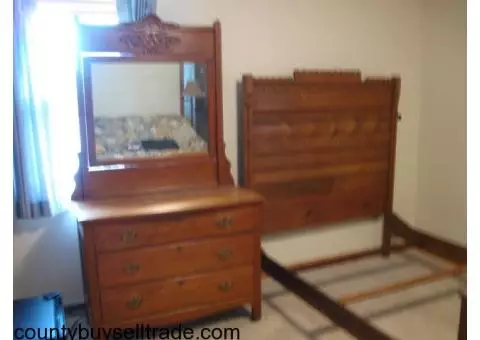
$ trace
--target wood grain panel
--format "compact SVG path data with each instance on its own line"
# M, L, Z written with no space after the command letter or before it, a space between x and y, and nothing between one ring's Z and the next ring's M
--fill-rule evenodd
M336 150L340 152L346 148L382 148L390 140L391 136L388 134L381 134L368 136L364 135L356 136L347 135L343 136L307 138L303 138L295 140L286 140L282 139L265 141L256 143L252 141L251 151L253 156L279 155L287 153L305 152L308 151L322 152Z
M345 218L355 218L379 216L387 203L387 192L388 168L382 171L357 173L344 176L330 176L315 178L308 181L293 180L285 184L276 182L268 184L254 185L251 187L266 198L265 213L265 223L264 232L309 226L338 222Z
M196 308L186 308L169 312L159 313L154 313L142 316L141 320L144 325L161 325L164 327L172 326L173 327L177 327L180 319L183 323L192 322L216 314L223 311L228 311L250 303L250 297L246 298L240 299L234 299L217 303L210 303L206 305L197 306ZM127 320L119 320L101 324L102 329L124 328L133 328L137 327L139 323L139 318L137 317Z
M289 198L303 198L307 200L312 197L342 194L347 193L356 194L360 191L365 191L384 192L388 177L388 172L385 170L381 171L356 173L349 175L333 175L321 176L305 180L295 179L284 182L262 183L252 185L252 189L264 196L268 201L276 201Z
M99 282L104 287L112 286L129 283L139 283L144 281L218 270L244 264L252 264L255 241L251 233L247 235L206 240L206 241L174 243L165 246L151 247L112 253L99 254L98 261Z
M262 125L283 124L296 125L320 123L333 123L337 121L348 120L354 120L358 123L361 123L373 121L384 122L384 121L391 122L389 111L384 110L364 109L366 108L332 109L328 109L298 110L276 110L264 111L252 110L251 124L250 129L254 130L257 126Z
M256 156L251 159L251 166L253 171L261 173L271 170L279 170L304 168L316 168L328 166L341 165L355 163L375 162L377 161L388 160L389 154L389 146L380 145L378 148L357 148L353 147L349 149L343 148L338 151L328 150L324 152L316 152L312 151L302 152L296 152L268 155Z
M307 86L302 86L298 85L275 87L277 88L260 88L251 96L249 105L252 110L290 110L327 109L341 108L343 109L354 108L366 108L384 110L389 108L391 104L391 90L388 86L384 86L375 84L347 85Z
M277 231L307 227L318 227L325 224L340 222L347 220L361 218L370 218L381 215L385 205L385 190L358 190L341 193L319 196L297 198L293 197L283 200L268 200L265 206L265 221L263 233L267 234L273 231Z
M260 210L258 206L252 207L248 206L244 207L225 209L221 209L211 212L206 212L168 216L163 217L162 219L148 220L143 221L138 219L126 220L114 223L106 223L95 227L95 244L97 251L102 252L148 246L157 245L191 239L198 239L213 236L226 236L230 234L248 231L258 227L261 223L260 214Z
M215 273L192 276L131 286L108 289L102 291L102 306L105 323L114 322L121 320L128 320L143 316L153 315L159 313L170 313L180 310L197 308L213 304L225 303L231 300L237 300L248 299L252 294L253 290L252 283L253 267L246 266Z
M380 134L390 132L390 122L386 120L380 121L377 119L363 119L360 121L354 118L346 118L342 119L328 120L322 122L304 122L300 121L294 122L279 122L268 124L257 124L252 127L252 140L259 141L280 138L299 138L331 135L352 134Z
M360 191L369 191L382 192L387 189L385 189L385 184L388 179L388 173L387 169L382 171L366 172L361 172L350 175L344 176L336 176L332 188L332 193L341 193L349 191L351 192Z
M296 179L283 182L279 182L255 184L251 188L256 191L268 199L275 199L299 196L323 194L327 194L331 192L334 180L333 177L322 177L324 178L301 179Z
M80 222L94 222L91 226L100 224L104 222L120 221L126 219L132 219L149 218L153 219L174 214L189 214L198 211L218 210L231 207L261 203L263 199L261 196L251 190L226 186L207 189L204 188L195 190L187 188L180 191L165 192L149 195L137 196L133 199L130 197L118 197L105 200L95 200L80 202L73 202L72 209Z
M264 173L257 173L253 176L253 180L252 184L254 185L262 183L276 183L288 181L329 176L338 176L354 174L361 172L376 172L386 170L388 170L388 162L384 161L378 162L355 163L344 165L339 165L307 169L296 170L272 171Z
M392 141L395 137L396 121L396 78L367 78L363 80L359 71L294 70L293 77L269 78L259 78L248 75L243 76L243 120L241 141L244 145L240 159L242 184L265 196L265 233L307 227L359 218L368 218L381 215L388 206L392 166Z
M92 171L84 173L83 185L84 199L99 198L106 198L122 196L130 196L138 194L147 194L177 188L213 187L217 185L217 174L215 164L209 160L192 163L195 167L196 171L192 172L190 168L176 166L154 167L123 169L103 171Z

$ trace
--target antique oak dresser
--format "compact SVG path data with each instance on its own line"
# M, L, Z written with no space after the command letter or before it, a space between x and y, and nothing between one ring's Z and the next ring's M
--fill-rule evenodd
M219 22L209 27L187 27L165 22L155 16L148 16L139 22L105 27L79 25L80 44L78 81L79 115L81 138L80 166L78 171L72 209L78 221L85 294L91 326L95 329L110 327L130 328L140 324L157 326L177 324L225 310L250 305L252 320L258 320L261 314L260 281L260 232L263 216L263 198L251 190L235 187L224 149L222 126L221 42Z

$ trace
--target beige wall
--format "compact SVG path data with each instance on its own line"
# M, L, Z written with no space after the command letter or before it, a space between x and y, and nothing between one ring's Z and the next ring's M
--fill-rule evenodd
M454 241L466 244L466 0L426 0L424 10L425 16L424 25L422 89L422 113L420 117L418 170L419 176L417 222L420 227L432 231Z
M237 163L236 86L243 73L250 72L256 75L289 75L294 68L359 68L367 75L382 75L399 74L402 78L402 91L400 109L404 118L399 127L397 155L395 210L408 221L415 222L417 211L417 191L419 118L422 107L422 31L423 9L421 0L386 1L382 0L216 0L163 0L158 2L158 13L163 19L184 24L210 24L218 17L222 23L224 115L224 128L227 151L235 175ZM79 261L74 222L69 217L39 222L20 223L14 239L15 296L22 296L54 289L64 292L66 303L82 302ZM352 228L338 227L265 238L263 244L265 249L281 262L290 263L324 255L379 244L380 238L380 222L349 223ZM59 260L55 268L44 269Z
M96 117L143 116L148 116L161 114L172 115L180 115L180 63L156 63L144 62L140 63L122 62L115 63L93 63L91 69L93 110Z
M421 2L416 0L408 1L358 0L298 0L194 1L161 0L158 4L158 15L164 19L190 24L209 24L218 17L222 25L224 116L224 126L227 154L235 170L237 165L236 84L244 73L250 72L256 75L289 75L294 68L358 68L368 75L380 75L401 74L403 87L400 108L405 118L399 128L395 208L401 215L411 222L415 221L417 178L417 150L418 120L421 102L420 88L421 82ZM265 238L263 243L266 250L283 263L305 260L317 256L378 244L380 237L380 223L367 222L359 224L353 224L355 228L340 228L297 233Z

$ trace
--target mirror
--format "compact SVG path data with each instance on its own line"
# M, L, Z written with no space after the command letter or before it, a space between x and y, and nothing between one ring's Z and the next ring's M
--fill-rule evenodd
M170 62L95 61L90 63L91 79L91 98L92 102L95 156L96 162L167 156L176 154L208 152L209 124L206 66L206 64Z

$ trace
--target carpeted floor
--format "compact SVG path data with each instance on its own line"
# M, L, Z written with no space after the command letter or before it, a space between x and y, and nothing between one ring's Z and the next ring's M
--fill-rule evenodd
M349 306L350 310L368 319L371 323L397 340L455 340L457 335L460 306L460 299L458 294L459 284L458 279L449 278L366 301ZM263 311L262 320L258 322L250 322L248 311L242 309L229 312L191 324L182 326L195 328L196 332L193 339L201 339L200 332L201 327L216 328L237 328L239 337L226 336L221 338L276 340L311 339L334 340L355 339L349 334L333 325L323 316L292 294L285 290L274 281L268 279L263 281ZM301 274L302 277L320 287L332 297L337 297L350 292L355 292L428 273L443 266L440 262L417 252L411 251L394 255L387 259L377 257L355 261L322 269L310 270ZM83 310L77 310L68 316L69 326L76 322L87 328Z

